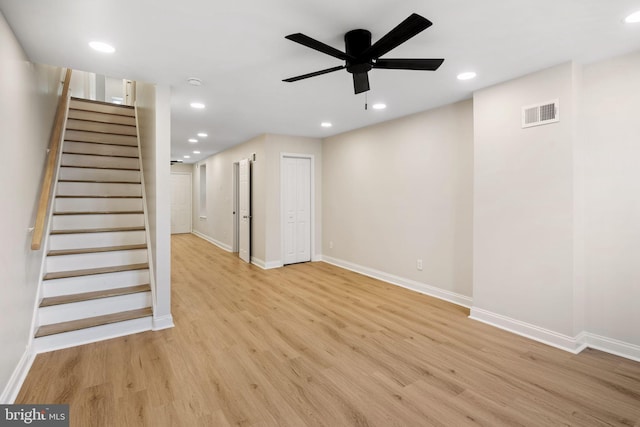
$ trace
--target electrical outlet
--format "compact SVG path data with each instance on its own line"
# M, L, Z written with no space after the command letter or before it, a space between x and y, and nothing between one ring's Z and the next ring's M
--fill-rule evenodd
M333 247L333 241L330 241L329 244L329 248L332 249Z
M417 264L416 262L417 270L418 270L422 271L423 269L423 260L421 259L417 259Z

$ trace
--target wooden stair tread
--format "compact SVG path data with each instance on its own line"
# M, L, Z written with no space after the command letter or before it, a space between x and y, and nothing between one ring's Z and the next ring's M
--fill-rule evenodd
M82 229L58 230L54 230L49 233L53 235L66 234L72 234L93 233L106 232L129 231L138 231L145 230L145 226L138 226L134 227L120 227L104 228Z
M78 183L82 182L87 183L103 183L124 184L141 184L141 182L139 181L125 181L103 180L84 180L64 179L59 179L58 182L74 182Z
M130 245L112 246L106 247L88 248L76 249L56 250L52 250L48 252L47 256L73 255L80 254L95 253L108 252L130 250L147 249L147 244L138 244L136 245Z
M140 270L149 268L148 263L141 263L139 264L135 264L125 265L106 267L78 270L54 272L45 274L43 280L48 280L64 278L101 274L117 272Z
M134 124L128 124L109 122L98 121L84 118L72 117L68 117L69 120L72 120L80 122L92 123L104 125L125 126L134 128L137 126ZM112 132L100 131L90 130L91 131L105 133L114 133ZM107 113L98 113L101 114L109 114Z
M53 215L61 216L70 215L107 215L130 214L143 214L144 212L140 210L133 211L80 211L58 212L54 212Z
M103 325L152 316L153 312L152 307L139 309L116 313L88 318L47 325L39 327L35 335L35 338L89 328Z
M66 154L79 155L88 156L105 157L120 158L124 158L137 159L140 157L136 156L119 155L113 154L85 153L87 152L76 152L64 151L61 153Z
M130 135L132 134L114 132L106 131L95 130L83 129L79 129L68 125L66 129L69 130L79 131L92 133L96 134L107 135L122 136L126 136L136 138L136 135ZM126 125L119 125L122 126L128 126ZM135 128L135 125L131 127ZM72 119L75 120L79 120L77 119Z
M137 168L132 168L112 167L88 166L84 166L70 165L62 163L60 167L70 167L84 169L100 169L121 170L127 170L138 171L141 169Z
M142 284L133 286L96 291L74 294L43 298L39 307L48 307L58 305L80 302L104 298L127 295L136 293L149 292L151 289L149 284Z
M135 196L115 195L57 195L54 197L59 198L116 198L133 199L137 198L141 200L142 196Z
M71 139L73 138L65 138L64 142L75 142L79 143L92 144L107 145L121 147L132 147L137 148L137 144L129 144L112 142L108 142L90 141L79 138Z
M79 102L84 102L98 104L113 107L127 109L132 110L135 108L132 106L124 105L120 104L116 104L108 102L95 100L87 99L76 97L70 97L71 100Z

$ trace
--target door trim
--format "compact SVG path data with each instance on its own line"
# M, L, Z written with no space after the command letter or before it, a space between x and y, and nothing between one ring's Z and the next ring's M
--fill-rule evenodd
M315 157L311 154L289 153L280 152L280 163L279 167L280 177L280 241L281 251L280 265L283 266L285 258L285 226L286 220L284 200L284 190L285 186L283 168L285 158L289 158L310 159L310 247L310 254L311 262L317 261L316 257L315 244L316 239L315 222Z
M239 161L233 163L232 174L232 240L231 253L238 253L239 251L239 180Z

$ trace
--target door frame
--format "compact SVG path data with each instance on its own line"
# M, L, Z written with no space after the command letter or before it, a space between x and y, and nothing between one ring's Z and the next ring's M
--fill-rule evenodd
M173 175L189 175L189 197L187 198L189 202L189 213L190 211L189 220L189 229L190 229L189 233L193 233L193 174L190 172L171 171L170 174Z
M281 152L279 169L280 175L280 235L281 257L280 264L284 266L285 254L285 227L286 221L284 197L285 187L283 168L285 158L297 158L310 160L310 210L310 257L312 262L316 261L315 244L316 237L315 226L315 158L313 154L290 153Z
M232 253L239 253L239 161L233 163L232 172Z

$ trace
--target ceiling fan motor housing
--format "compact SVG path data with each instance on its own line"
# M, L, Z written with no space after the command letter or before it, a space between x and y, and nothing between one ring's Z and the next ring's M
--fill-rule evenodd
M371 45L371 32L363 29L350 30L345 35L345 48L347 55L351 55L357 59L356 61L346 59L346 70L350 73L365 73L371 70L373 65L371 58L360 58L361 54L367 50Z

